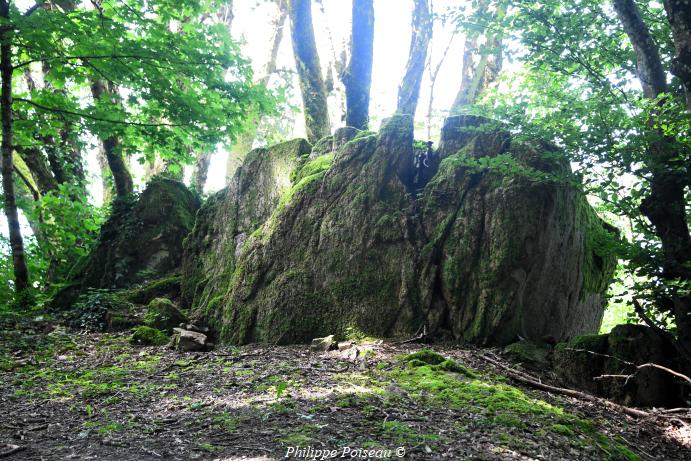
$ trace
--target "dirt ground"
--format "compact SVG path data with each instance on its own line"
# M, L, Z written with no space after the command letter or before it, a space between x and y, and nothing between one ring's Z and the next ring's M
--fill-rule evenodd
M77 334L58 329L49 334L37 332L32 345L6 353L0 377L0 458L12 460L140 460L338 459L561 460L691 460L691 427L685 416L637 420L592 403L535 390L511 382L481 356L492 351L446 346L428 346L460 366L442 369L425 366L413 369L400 361L402 355L421 350L422 346L372 343L340 351L310 353L307 346L222 348L206 353L179 353L164 347L132 347L125 335ZM33 346L46 343L45 350Z

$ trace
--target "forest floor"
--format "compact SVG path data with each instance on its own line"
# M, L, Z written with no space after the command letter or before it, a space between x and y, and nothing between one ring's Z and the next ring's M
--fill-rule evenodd
M208 353L179 353L164 347L132 347L124 334L79 334L58 327L49 333L33 325L0 332L0 458L14 460L145 460L328 459L315 450L335 450L327 455L340 459L560 460L691 460L691 440L689 423L675 418L636 420L598 404L531 389L512 382L483 357L496 351L446 346L428 346L450 360L435 365L432 354L406 355L420 351L422 346L379 343L362 344L343 351L310 353L307 346L218 348Z

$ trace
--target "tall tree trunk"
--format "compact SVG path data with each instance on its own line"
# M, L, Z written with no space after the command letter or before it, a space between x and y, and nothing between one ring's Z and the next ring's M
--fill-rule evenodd
M72 122L65 120L60 131L60 144L56 143L54 136L36 136L46 151L47 156L37 147L24 148L15 146L15 149L27 165L38 185L42 195L52 190L56 190L58 184L69 183L80 185L85 188L85 176L79 147L75 139ZM49 84L48 74L51 68L45 61L42 66L44 89L66 96L64 90L57 90ZM30 92L36 91L37 85L30 70L27 66L23 71L25 81Z
M0 75L2 80L0 98L0 108L2 119L2 140L1 144L2 162L2 179L4 198L4 207L8 225L16 292L20 301L26 299L23 295L29 287L29 275L25 257L23 241L20 228L14 188L13 173L13 140L12 111L12 76L13 72L12 57L12 37L13 31L9 20L10 0L0 0L0 16L6 21L0 30Z
M458 92L450 110L451 115L460 113L461 109L473 103L469 94L476 66L474 60L477 54L478 48L478 36L474 35L471 37L466 37L464 48L461 76L461 84Z
M122 154L122 149L120 141L116 134L109 136L103 136L101 140L107 161L112 174L116 192L118 198L126 196L133 192L133 181ZM93 80L91 87L91 91L95 100L108 97L116 97L116 90L110 83L100 80Z
M113 179L103 145L102 141L98 146L96 155L101 177L102 197L102 202L104 205L110 203L113 199L115 195L115 191Z
M664 0L664 5L671 28L676 51L676 55L671 67L671 72L681 80L684 86L687 105L687 109L691 110L691 5L688 0Z
M353 0L352 9L352 23L350 59L346 68L341 77L346 91L346 125L363 130L368 129L370 92L372 75L374 27L374 15L373 0Z
M685 188L689 186L688 176L675 158L680 156L661 133L656 133L658 139L650 144L647 164L651 172L651 191L642 201L640 210L651 222L661 242L664 255L661 277L669 282L672 287L674 281L680 279L687 282L691 279L691 270L688 265L691 260L691 242L686 214ZM654 99L667 91L666 78L658 50L634 0L614 0L613 4L616 12L634 48L637 58L637 71L645 96ZM691 354L691 297L686 293L675 293L673 289L668 298L661 300L663 309L668 309L673 313L677 326L677 338L680 346L687 354ZM650 123L652 131L654 119Z
M271 77L277 70L277 59L279 50L284 36L285 24L288 14L288 0L276 0L277 10L277 14L274 20L274 26L272 35L270 52L266 63L264 73L259 82L264 85L268 85ZM261 116L257 116L244 133L243 131L231 145L226 164L226 183L228 185L238 167L242 164L246 155L252 148L261 120Z
M196 161L192 177L192 185L199 194L203 194L205 185L207 180L209 167L211 159L211 153L205 152L197 154Z
M284 28L288 13L287 2L290 0L276 0L278 10L277 15L274 21L274 26L271 41L271 46L268 58L265 67L264 74L262 77L260 82L265 85L269 84L270 77L276 72L277 58L284 33Z
M327 102L327 94L321 71L321 67L316 45L312 21L311 0L290 0L289 11L291 26L291 36L297 71L299 77L303 103L306 132L308 140L313 143L330 133L330 125Z
M429 7L428 0L414 0L415 3L412 20L412 33L408 59L403 79L399 87L397 110L399 113L415 115L419 97L421 84L426 62L429 44L432 34L432 20Z
M474 104L482 92L494 82L498 76L502 66L502 36L501 32L487 31L485 35L485 42L483 47L478 46L479 38L477 34L467 38L465 43L462 67L461 85L450 110L450 114L459 114L466 107ZM498 4L494 22L502 21L506 13L506 4L503 2ZM478 11L486 11L490 4L490 0L484 0L478 4Z

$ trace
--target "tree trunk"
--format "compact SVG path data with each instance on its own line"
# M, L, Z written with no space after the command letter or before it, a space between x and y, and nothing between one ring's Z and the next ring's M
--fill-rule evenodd
M477 54L478 36L474 35L475 36L465 38L464 50L461 74L461 84L459 90L450 110L451 115L455 115L461 112L462 108L472 104L471 98L469 96L470 89L475 69L474 59Z
M316 46L312 21L311 0L290 0L289 11L291 26L291 35L293 48L302 96L306 131L308 140L313 143L330 134L330 124L328 112L326 88L322 76L320 62Z
M247 153L251 150L258 131L257 129L261 122L261 116L255 117L247 130L239 135L237 139L232 143L226 164L226 184L228 184L238 168L242 163ZM268 85L271 77L277 70L277 62L278 52L283 39L285 23L288 15L288 0L276 0L278 10L277 15L274 21L274 28L271 41L271 47L265 68L264 74L261 78L260 82L264 85Z
M211 153L206 152L204 153L199 153L197 156L192 178L192 185L199 194L203 194L205 185L207 180L208 174L209 165L211 160Z
M12 106L12 76L13 72L12 57L12 27L9 23L9 13L10 5L8 0L0 0L0 17L7 21L0 31L0 75L2 80L0 98L0 108L2 119L2 140L1 144L2 158L2 179L4 198L4 208L8 223L10 244L11 248L16 292L20 301L26 299L23 295L29 287L29 275L25 257L23 241L20 228L14 188L13 173L13 145Z
M661 277L674 287L675 281L681 279L683 283L691 280L691 270L688 265L691 260L691 241L686 214L685 189L688 185L688 177L675 159L679 155L660 133L655 133L660 140L650 143L647 165L651 172L651 191L642 201L640 210L651 222L661 242L664 255ZM614 0L613 4L616 12L634 48L637 58L637 72L646 98L654 99L667 91L666 78L658 50L634 0ZM680 346L687 354L691 353L691 296L673 288L667 298L660 301L662 310L669 310L673 313L677 326L677 338ZM649 122L653 130L654 119Z
M684 86L687 105L687 109L691 110L691 5L688 0L664 0L664 5L671 28L675 47L677 53L671 67L671 72L681 80Z
M113 135L100 137L107 161L112 174L116 192L116 196L120 198L133 193L133 181L122 154L122 149L119 138L114 133ZM92 94L95 100L100 100L101 98L114 96L116 92L112 85L104 81L98 80L93 80L91 87Z
M34 147L30 148L26 148L16 147L15 149L24 162L27 166L34 180L41 195L43 195L58 189L58 183L52 174L44 155L39 149Z
M450 111L452 115L461 113L463 108L474 104L484 89L488 88L497 79L502 66L502 34L498 32L485 32L485 43L482 49L478 46L478 36L475 35L466 39L462 68L461 85ZM506 3L499 3L495 17L496 22L502 20L506 13ZM489 9L490 0L486 0L478 4L478 11Z
M658 49L646 25L634 0L613 0L613 6L635 51L637 59L637 75L641 83L644 94L647 98L653 99L667 91L667 86L665 72L663 68Z
M373 58L374 16L373 0L353 0L352 9L352 22L350 60L347 67L341 76L346 92L346 125L363 130L368 129L370 91L371 85Z
M278 12L274 22L274 27L271 42L271 47L269 55L261 81L262 84L267 85L271 76L276 72L277 57L283 37L285 23L288 15L287 2L290 0L277 0L277 4Z
M96 156L101 176L102 198L102 204L107 204L111 202L115 195L115 191L112 174L110 170L103 145L103 143L100 143L97 148Z
M416 110L419 97L421 84L426 62L428 49L432 34L432 20L429 9L428 0L415 0L412 22L412 33L408 61L406 67L404 76L399 86L398 97L397 112L404 114L409 114L414 117Z

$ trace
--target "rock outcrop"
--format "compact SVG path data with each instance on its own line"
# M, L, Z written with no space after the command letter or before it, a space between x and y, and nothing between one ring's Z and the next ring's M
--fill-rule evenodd
M332 139L352 139L347 142L322 142L317 156L304 141L295 141L251 153L229 187L210 199L199 212L193 233L186 239L183 269L183 299L221 335L220 339L234 343L263 342L282 343L309 342L312 338L334 334L339 338L353 333L375 336L411 335L425 326L428 334L485 344L507 344L521 337L531 339L549 335L559 340L597 330L603 313L602 298L613 272L615 259L601 249L611 234L589 206L567 163L551 145L513 143L508 133L480 118L458 117L447 119L438 151L428 151L424 158L415 159L412 118L398 115L385 123L379 133L342 133Z
M672 343L654 332L651 328L643 325L618 325L608 334L580 336L556 346L553 359L555 372L564 385L609 398L626 405L650 407L655 406L671 407L684 405L684 388L671 373L652 367L637 368L637 366L651 363L663 366L673 370L679 370L678 356Z
M238 169L228 187L209 198L200 211L193 232L185 242L185 250L183 264L182 296L186 304L204 305L208 309L225 293L235 270L235 262L248 238L266 222L278 205L280 200L292 187L291 176L312 151L308 141L297 139L266 148L255 149L247 155L243 164Z
M200 206L200 199L180 182L160 177L156 177L150 181L147 187L139 196L115 201L111 216L102 227L98 242L92 252L75 266L70 273L67 287L57 294L53 302L54 307L68 308L82 292L90 288L109 289L129 288L135 285L158 280L157 286L161 289L151 289L152 296L174 291L166 277L180 269L183 252L183 241L193 228L197 211ZM146 303L149 299L142 293L134 293L142 295L140 302Z

